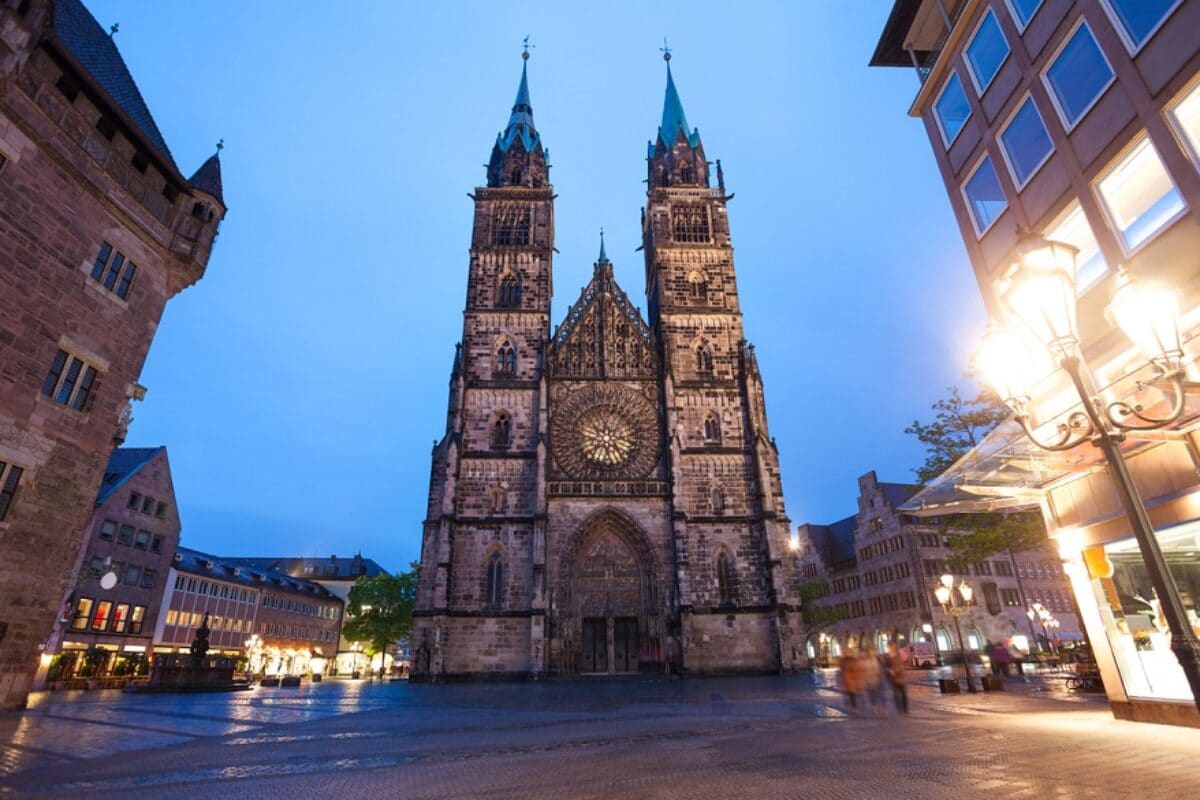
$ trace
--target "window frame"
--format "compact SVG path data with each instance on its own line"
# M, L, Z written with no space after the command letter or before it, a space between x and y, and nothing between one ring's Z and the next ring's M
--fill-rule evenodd
M1187 200L1160 154L1152 138L1145 129L1138 133L1129 142L1091 181L1090 187L1125 257L1132 257L1158 238L1189 212ZM1135 246L1130 247L1126 240L1126 236L1117 223L1101 189L1101 184L1144 143L1150 147L1180 200L1180 208L1172 215L1161 223L1154 231Z
M950 75L935 98L931 106L935 122L944 144L944 149L948 151L967 125L974 113L960 77L956 69L950 68ZM940 103L953 81L957 81L963 97L967 102L968 113L952 137L948 137L938 109Z
M1179 145L1197 170L1200 171L1200 130L1197 130L1195 142L1183 128L1176 112L1184 102L1194 97L1194 102L1200 105L1200 74L1187 83L1167 104L1163 110L1169 126Z
M40 394L54 404L70 410L86 414L90 412L101 370L86 358L58 345L49 370L44 378Z
M1076 273L1075 277L1077 297L1081 297L1102 283L1104 278L1113 272L1101 246L1095 230L1088 218L1079 199L1075 198L1069 202L1064 207L1043 230L1043 235L1049 239L1056 239L1050 234L1058 228L1074 213L1078 213L1083 216L1083 220L1096 243L1098 252L1104 262L1105 270L1086 284L1078 283L1078 260L1076 264Z
M0 461L0 523L4 522L15 503L25 469L15 463Z
M981 229L975 215L972 202L967 192L967 188L985 162L991 161L993 171L996 176L997 183L1000 183L999 172L995 170L994 161L991 157L991 153L985 149L983 154L968 173L960 185L960 194L963 199L969 217L976 234L977 240L981 240L1008 210L1011 206L1009 199L1005 196L1005 204L1003 209L989 222L987 226ZM1004 186L1000 184L1001 193L1004 194Z
M978 97L982 98L1006 63L1012 53L1012 48L999 23L993 8L988 6L985 12L980 18L971 34L967 37L966 42L962 49L963 60ZM984 86L980 86L969 56L968 51L976 40L986 21L990 15L1007 51Z
M1130 56L1136 56L1155 36L1182 4L1183 0L1177 0L1166 10L1158 21L1147 33L1141 42L1135 43L1120 16L1112 6L1111 0L1101 0L1100 4L1108 17L1112 26L1117 33Z
M1017 192L1020 193L1034 178L1056 152L1055 144L1035 99L1030 92L1026 92L1022 100L1018 102L1000 127L996 136L996 140ZM1018 174L1005 142L1004 136L1016 118L1027 105L1031 104L1045 133L1050 146L1048 150L1031 170L1023 181Z
M1047 60L1046 65L1040 72L1041 81L1049 96L1052 104L1066 133L1070 134L1088 115L1094 107L1107 93L1116 81L1116 74L1111 61L1096 36L1091 26L1081 15L1077 21L1063 38ZM1081 111L1075 120L1070 121L1061 105L1056 91L1049 78L1050 71L1058 61L1066 47L1075 37L1081 27L1086 27L1091 38L1108 69L1110 74L1108 80Z
M1005 5L1014 24L1020 33L1023 34L1044 5L1044 0L1037 0L1037 3L1029 14L1028 19L1023 22L1013 5L1013 0L1005 0Z

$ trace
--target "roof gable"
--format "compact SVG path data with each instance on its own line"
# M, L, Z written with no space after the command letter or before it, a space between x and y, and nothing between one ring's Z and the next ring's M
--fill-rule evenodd
M161 451L165 449L163 446L150 448L116 448L112 452L105 470L96 501L97 506L108 500L112 495Z
M657 378L657 359L652 332L638 311L615 281L611 264L602 253L602 260L596 263L593 277L556 331L549 348L548 372L553 377Z

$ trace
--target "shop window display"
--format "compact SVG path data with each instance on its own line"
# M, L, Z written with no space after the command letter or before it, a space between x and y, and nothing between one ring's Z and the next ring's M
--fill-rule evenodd
M1131 538L1089 548L1083 551L1084 565L1096 596L1106 633L1128 695L1163 700L1191 700L1191 694L1184 674L1170 648L1171 633L1135 540ZM1200 520L1156 532L1158 540L1180 595L1193 631L1200 635L1200 620L1196 599L1200 591Z

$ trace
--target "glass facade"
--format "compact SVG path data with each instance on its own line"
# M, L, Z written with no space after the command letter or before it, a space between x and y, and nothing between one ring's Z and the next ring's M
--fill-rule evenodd
M1098 184L1099 193L1125 248L1131 252L1150 239L1185 208L1183 200L1156 151L1148 138L1144 137L1111 168Z
M1087 548L1083 552L1083 564L1098 605L1105 633L1127 693L1130 698L1191 701L1191 694L1184 674L1170 647L1170 630L1162 613L1160 601L1153 588L1136 541L1131 538ZM1200 617L1197 613L1197 596L1200 592L1200 519L1158 531L1157 537L1182 600L1193 631L1200 636Z
M1095 103L1114 79L1114 73L1088 26L1082 23L1066 42L1045 72L1044 79L1066 129L1071 130Z
M1018 188L1023 187L1049 157L1053 151L1053 145L1032 97L1027 97L1000 134L1000 140L1008 163Z
M985 92L1009 53L1009 48L993 12L989 9L964 52L965 58L977 90L981 95Z
M971 113L969 104L962 85L957 73L952 72L950 77L938 98L935 104L935 112L944 143L948 148L957 137Z

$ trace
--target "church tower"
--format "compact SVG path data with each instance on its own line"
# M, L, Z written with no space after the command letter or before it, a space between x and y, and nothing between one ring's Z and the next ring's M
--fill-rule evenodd
M793 560L789 554L790 530L784 507L777 449L768 432L763 388L754 352L744 336L727 211L728 201L720 161L716 162L717 187L710 186L710 168L698 130L689 127L666 53L667 81L661 126L648 150L647 207L642 211L648 314L661 353L663 404L667 422L683 667L689 670L794 668L801 660L803 644Z
M454 358L445 436L434 447L428 510L423 533L420 585L413 637L415 672L434 675L481 671L527 674L534 669L530 648L536 577L533 562L535 530L544 524L544 428L543 347L549 335L554 235L553 192L549 182L549 155L535 126L527 78L528 51L508 125L497 137L487 167L486 184L473 192L474 211L463 334Z

